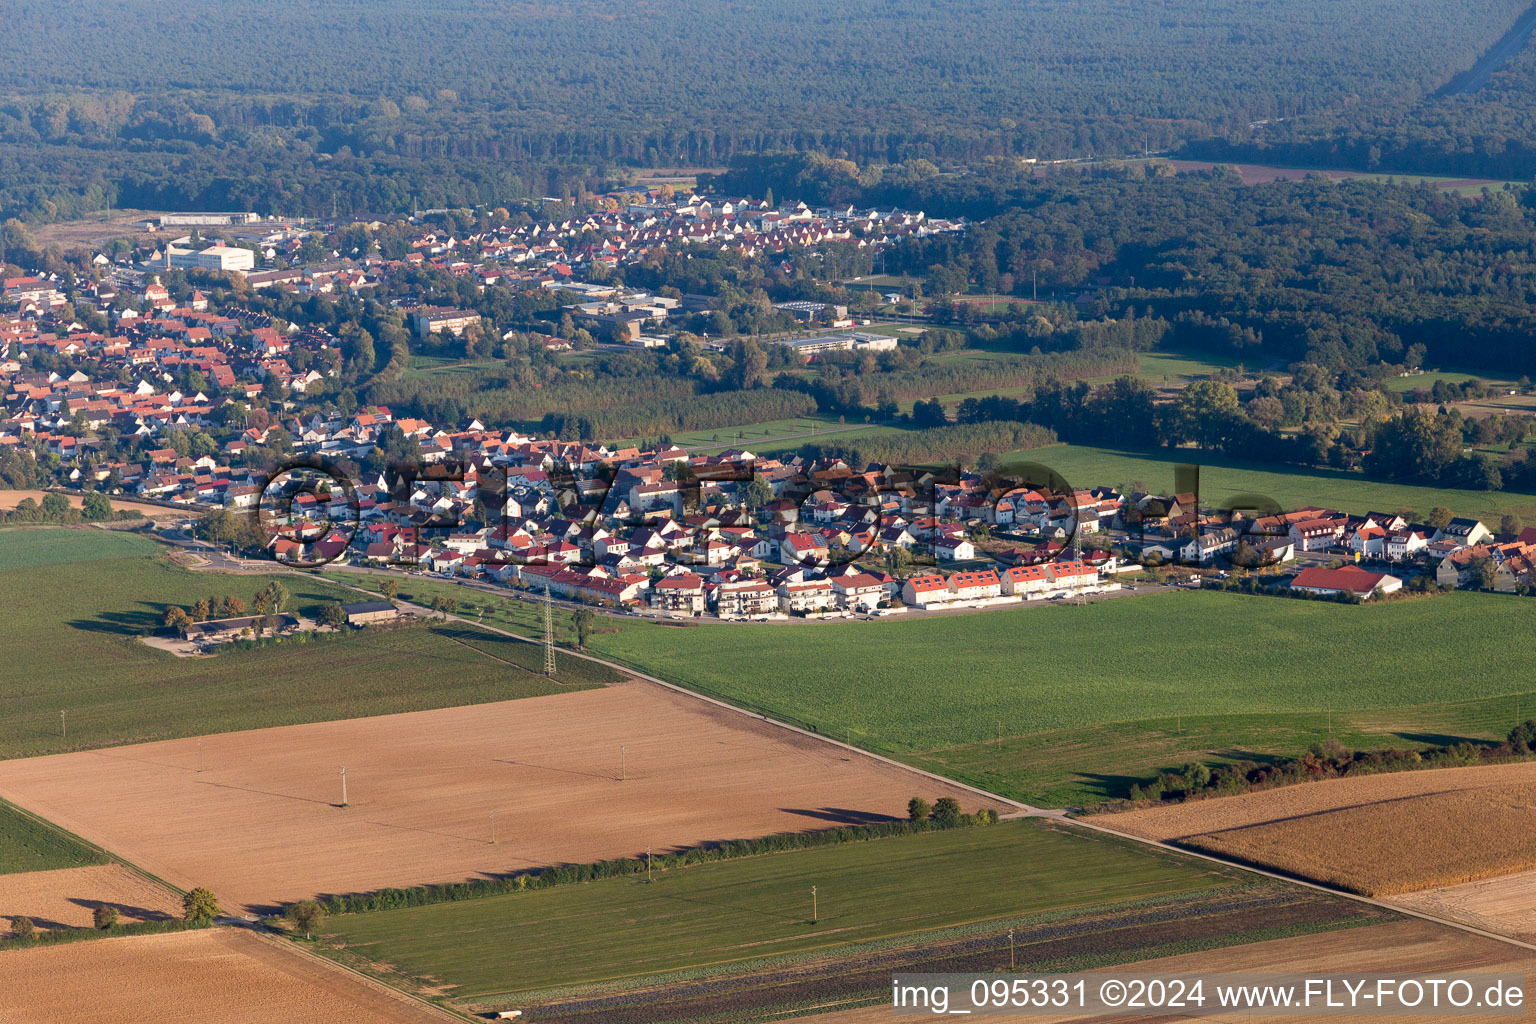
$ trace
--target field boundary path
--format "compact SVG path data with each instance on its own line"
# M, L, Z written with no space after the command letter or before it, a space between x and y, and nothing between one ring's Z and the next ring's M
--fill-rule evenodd
M384 982L352 967L306 948L297 942L274 935L255 923L241 921L230 926L244 929L261 941L285 952L303 958L334 973L345 975L352 981L378 992L427 1011L443 1020L461 1024L466 1020L479 1019L470 1015L452 1010L409 991Z

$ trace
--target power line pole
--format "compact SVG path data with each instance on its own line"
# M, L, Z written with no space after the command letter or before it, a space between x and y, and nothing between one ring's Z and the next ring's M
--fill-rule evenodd
M494 846L496 842L495 833L495 810L490 810L490 844Z
M621 781L625 781L627 777L627 749L625 745L621 745Z
M819 923L819 915L817 901L817 887L813 885L812 887L813 905L813 916L812 923L815 924Z
M543 614L545 661L544 667L546 676L552 678L555 673L555 643L553 621L552 599L549 586L546 582L544 590Z
M348 799L346 778L347 770L343 765L340 769L342 795L341 807L348 807L349 803Z
M61 737L67 740L67 726L66 713L65 709L60 711L61 723Z
M648 884L653 881L652 872L652 848L648 845L647 852L647 880Z
M1008 932L1010 956L1010 970L1016 968L1015 953L1015 934L1014 929L1010 928Z

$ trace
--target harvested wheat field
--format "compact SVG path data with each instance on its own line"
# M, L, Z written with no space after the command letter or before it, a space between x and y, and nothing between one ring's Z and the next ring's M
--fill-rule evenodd
M1521 973L1536 977L1536 953L1428 922L1407 920L1356 928L1324 936L1298 936L1133 963L1096 970L1120 978L1166 976L1182 973L1258 972L1300 974L1368 973L1441 976L1449 972L1500 974ZM1105 1024L1142 1024L1191 1020L1188 1014L1126 1013L1112 1015L996 1015L987 1019L1048 1024L1095 1021ZM892 1009L885 1005L828 1013L813 1018L817 1024L879 1024L892 1020ZM1277 1024L1312 1017L1256 1014L1209 1014L1198 1019L1249 1024ZM1434 1018L1424 1015L1329 1015L1322 1019L1341 1024L1370 1021L1418 1024ZM1527 1018L1536 1012L1528 1005L1522 1013L1459 1015L1451 1019L1468 1024L1492 1024Z
M1369 895L1382 896L1462 883L1536 868L1536 832L1529 827L1536 818L1536 762L1509 765L1385 774L1299 785L1245 795L1104 816L1094 822L1157 839L1166 840Z
M231 908L259 908L315 895L459 880L564 862L579 862L731 839L903 815L910 796L957 796L968 811L988 804L972 794L708 704L648 683L630 682L600 689L481 705L218 735L27 759L0 762L0 795L183 888L208 886ZM342 808L342 765L350 806Z
M169 890L119 864L110 864L0 875L0 921L9 922L20 916L30 917L38 928L87 927L92 926L94 909L102 905L116 907L123 923L180 917L182 913L181 899Z
M160 1024L289 1024L296 1021L323 1021L329 1024L428 1024L446 1017L313 958L240 929L221 928L171 934L107 939L0 953L0 991L5 993L0 1019L9 1024L117 1024L151 1020Z
M1391 898L1388 902L1405 908L1464 923L1489 931L1536 943L1536 871L1526 871L1502 877L1402 894Z

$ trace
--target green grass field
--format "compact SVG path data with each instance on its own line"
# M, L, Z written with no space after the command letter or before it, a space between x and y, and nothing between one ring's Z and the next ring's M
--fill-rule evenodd
M1130 486L1139 481L1152 491L1169 491L1174 485L1173 465L1181 461L1201 464L1202 501L1211 505L1237 493L1254 492L1270 496L1287 508L1317 505L1359 514L1372 510L1393 511L1408 506L1424 517L1435 505L1448 507L1457 515L1481 518L1495 529L1502 514L1514 511L1528 521L1536 521L1536 494L1459 490L1379 482L1348 471L1246 463L1193 449L1175 456L1165 451L1141 452L1065 444L1002 456L1004 460L1015 459L1039 463L1057 471L1076 487Z
M98 851L86 846L65 833L0 801L0 875L105 864L109 860Z
M1148 594L1079 608L1039 606L925 620L756 626L706 624L686 630L603 616L591 645L596 652L653 674L1007 795L1052 807L1123 795L1135 781L1195 759L1216 762L1299 753L1332 733L1354 749L1424 746L1459 738L1496 739L1508 732L1521 708L1536 714L1536 697L1521 668L1536 646L1525 638L1531 605L1520 598L1459 593L1438 598L1358 608L1213 593ZM534 637L541 631L539 605L414 577L403 582L402 596L425 602L450 593L484 611L483 623ZM1447 673L1432 652L1456 651L1460 669ZM336 578L376 587L377 578L337 571ZM568 615L554 617L562 639L568 637ZM1507 637L1469 647L1468 636Z
M31 529L0 532L0 646L7 654L0 697L0 756L12 757L154 739L478 703L553 692L564 688L515 664L524 652L508 657L491 636L476 645L456 641L439 627L356 632L338 640L303 644L285 643L248 651L229 651L210 658L180 658L144 645L138 638L158 629L167 604L189 605L200 597L236 594L247 602L272 576L193 573L169 563L156 542L137 535L94 530ZM356 595L307 574L280 577L293 596L289 608L301 612Z
M1513 726L1517 703L1536 711L1527 667L1536 651L1531 602L1511 596L1458 593L1436 598L1358 607L1209 592L1165 592L1073 607L1033 607L905 621L791 624L757 628L717 625L681 630L634 622L593 639L597 651L669 680L912 762L934 766L1008 795L1053 806L1122 793L1143 775L1193 759L1298 753L1326 736L1330 710L1340 731L1363 747L1438 742L1443 735L1500 738Z
M1238 874L1105 837L1088 836L1036 821L1011 821L989 827L929 833L698 865L658 874L653 883L630 877L467 901L333 918L326 928L350 950L405 974L451 986L454 1000L652 974L817 950L944 928L1220 888L1238 883ZM812 922L811 886L816 885L819 920Z
M1404 392L1417 388L1432 388L1437 381L1444 381L1448 383L1461 384L1473 381L1508 384L1509 381L1490 378L1485 375L1470 372L1450 371L1432 371L1428 372L1390 378L1385 382L1387 390L1395 392Z

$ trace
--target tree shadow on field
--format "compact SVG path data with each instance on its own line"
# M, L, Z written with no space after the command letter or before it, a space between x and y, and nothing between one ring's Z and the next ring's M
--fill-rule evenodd
M143 921L168 921L173 919L173 915L168 913L116 902L92 899L70 898L69 902L93 912L103 906L115 908L121 915Z
M28 916L37 929L53 931L68 930L73 930L78 927L40 917L28 915L0 915L0 921L6 922L9 929L21 916Z
M156 602L140 602L141 610L101 612L96 618L71 620L67 624L73 628L87 631L134 636L153 634L163 626L163 616L168 604Z
M793 808L779 808L781 812L798 815L842 825L864 825L886 823L902 820L894 816L875 812L870 812L834 807L825 807L817 809Z
M1435 733L1394 732L1393 735L1406 741L1434 746L1453 746L1461 744L1468 744L1480 747L1492 747L1498 745L1498 741L1486 739Z
M1263 765L1277 765L1288 758L1279 754L1246 750L1238 748L1228 748L1219 750L1211 751L1212 755L1234 761L1248 761Z
M1132 786L1141 784L1146 781L1145 777L1082 772L1076 772L1074 778L1091 783L1090 791L1095 795L1106 798L1126 798Z

